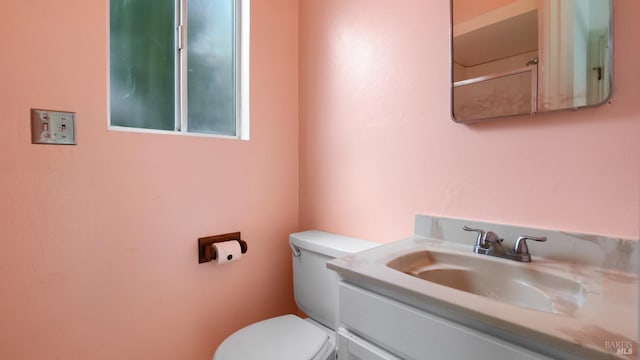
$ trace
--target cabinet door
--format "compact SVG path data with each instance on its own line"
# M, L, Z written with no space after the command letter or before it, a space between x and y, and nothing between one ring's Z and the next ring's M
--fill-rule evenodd
M551 360L551 358L534 352L490 335L453 322L369 291L341 282L339 293L339 324L352 333L369 340L375 345L385 349L405 360L420 360L453 359L457 360L476 359L542 360Z
M363 339L360 338L343 328L339 328L338 333L338 359L341 360L402 360L401 359L379 348Z

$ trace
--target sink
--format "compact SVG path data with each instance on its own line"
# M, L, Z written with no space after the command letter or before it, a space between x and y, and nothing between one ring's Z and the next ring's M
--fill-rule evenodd
M531 263L523 263L474 254L464 254L440 251L421 250L394 258L385 265L390 268L420 279L457 290L509 304L533 310L570 316L584 304L585 290L581 283L574 280L532 268Z

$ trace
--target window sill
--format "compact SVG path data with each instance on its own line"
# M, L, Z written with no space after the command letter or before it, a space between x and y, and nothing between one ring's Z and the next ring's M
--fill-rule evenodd
M244 137L237 135L227 135L207 133L185 132L180 131L162 130L152 129L138 128L119 126L108 126L107 130L113 131L124 132L129 132L149 134L170 135L193 137L215 138L224 139L240 140L244 140L248 141L250 139L248 137Z

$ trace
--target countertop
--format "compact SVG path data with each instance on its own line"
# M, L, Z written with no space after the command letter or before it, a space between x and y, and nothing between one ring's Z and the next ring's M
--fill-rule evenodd
M640 281L638 274L533 256L529 264L472 253L472 246L420 236L414 236L407 239L382 245L372 249L330 261L327 266L340 274L345 281L395 299L423 310L482 331L536 351L553 349L576 358L603 359L617 358L637 360L638 348L639 289ZM403 255L424 250L437 250L484 257L488 261L505 261L544 272L557 274L580 283L584 289L584 301L580 307L569 315L551 313L524 308L451 288L418 278L388 267L389 262ZM628 355L616 355L620 347L633 353Z

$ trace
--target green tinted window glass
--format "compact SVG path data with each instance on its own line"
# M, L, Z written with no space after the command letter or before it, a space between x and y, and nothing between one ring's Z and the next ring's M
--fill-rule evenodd
M188 25L187 32L187 101L188 127L190 132L199 132L232 135L236 135L236 55L235 51L236 37L236 25L235 21L236 4L235 0L189 0L187 12Z
M111 124L117 126L171 130L175 129L175 55L174 37L175 21L175 0L110 0L110 102Z

